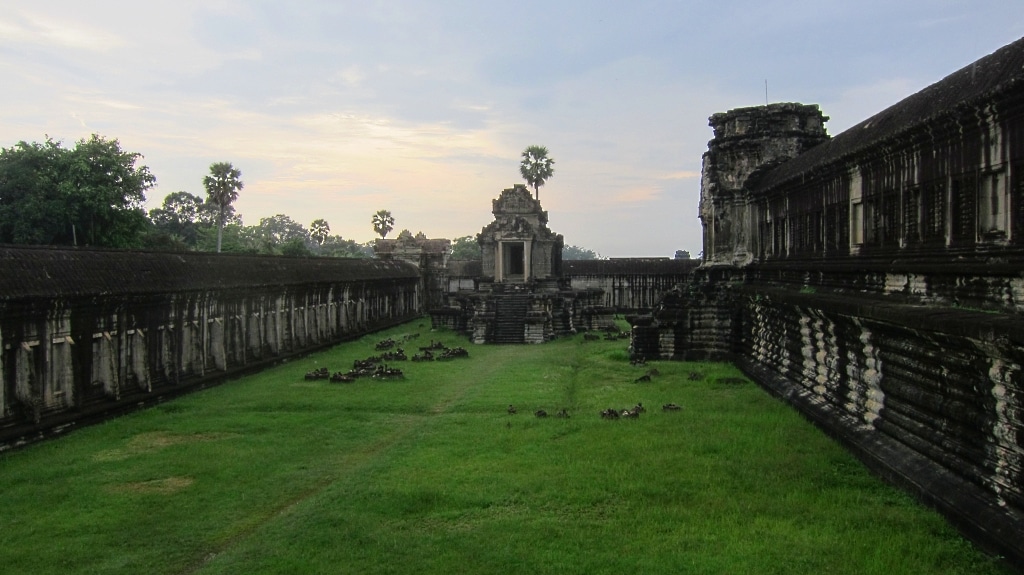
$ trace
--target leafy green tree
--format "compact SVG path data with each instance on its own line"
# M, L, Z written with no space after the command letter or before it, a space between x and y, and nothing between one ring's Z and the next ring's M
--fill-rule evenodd
M380 210L372 216L371 222L372 222L374 231L384 239L388 233L394 229L395 220L390 211L386 210Z
M324 242L320 247L320 251L321 255L331 257L358 258L368 258L373 257L373 250L369 247L351 240L345 240L339 235L333 235L327 237Z
M478 260L482 259L481 247L474 236L468 235L454 239L451 244L451 252L450 256L452 259L469 260Z
M563 260L590 260L601 259L599 255L595 251L572 245L570 245L563 248L562 256Z
M64 157L69 151L61 147L60 143L48 138L44 143L29 143L22 141L13 147L0 150L0 242L22 244L70 244L72 235L71 206L60 196L61 167Z
M204 202L202 197L183 191L167 194L161 207L150 210L149 217L157 231L177 239L187 246L195 247L198 237L199 218Z
M0 242L26 244L88 245L110 247L135 247L141 245L141 237L148 225L143 206L146 191L154 185L156 180L147 167L137 165L142 155L122 150L117 140L108 140L94 134L90 138L79 140L71 150L48 138L44 143L21 142L10 148L0 149Z
M260 241L260 253L277 254L281 253L282 247L287 244L301 243L304 247L309 238L309 232L300 224L285 214L278 214L272 217L262 218L259 223L257 235ZM308 255L308 250L303 255ZM294 251L294 246L290 249Z
M240 178L242 173L228 162L217 162L210 165L210 174L204 177L203 184L208 194L207 201L218 208L217 231L217 252L221 253L223 229L225 225L228 208L238 198L238 193L244 185Z
M330 227L327 221L323 218L314 220L311 224L309 232L310 238L321 248L329 235L330 231Z
M224 228L220 229L215 225L202 225L198 227L196 250L204 252L216 252L218 236L221 237L222 253L236 253L255 254L260 253L262 242L259 236L259 226L245 226L239 218L235 220L226 222Z
M193 250L193 246L186 244L181 238L151 226L146 232L142 235L140 245L143 249L154 251L173 251L180 252Z
M285 256L294 257L307 257L315 255L310 250L307 242L300 238L293 238L284 242L280 247L280 254Z
M528 185L533 186L536 199L539 200L539 187L552 177L554 171L553 167L555 162L552 158L548 157L548 150L545 146L530 145L523 151L520 166L520 172L522 176L526 181Z
M690 252L686 250L677 250L674 255L674 259L691 259Z
M196 224L203 228L217 229L221 208L207 199L198 209ZM241 215L237 214L234 205L228 205L224 211L224 225L243 225Z

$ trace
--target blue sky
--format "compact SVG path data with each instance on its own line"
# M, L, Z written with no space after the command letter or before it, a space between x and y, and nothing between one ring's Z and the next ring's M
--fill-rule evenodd
M530 144L546 145L556 161L554 177L539 192L552 229L567 241L609 257L670 256L678 249L701 251L698 211L700 159L712 134L706 122L712 113L765 103L765 80L769 100L820 104L833 135L1024 35L1024 1L792 1L644 2L577 1L449 2L158 0L135 2L37 0L33 2L4 1L0 16L0 147L52 137L69 143L93 133L120 140L125 149L143 154L159 185L148 193L150 208L175 190L204 195L201 181L211 163L228 160L242 171L245 186L236 205L248 225L281 212L308 226L314 218L326 218L335 234L362 242L372 238L371 214L389 208L397 226L438 238L474 235L491 221L491 199L518 181L519 153Z

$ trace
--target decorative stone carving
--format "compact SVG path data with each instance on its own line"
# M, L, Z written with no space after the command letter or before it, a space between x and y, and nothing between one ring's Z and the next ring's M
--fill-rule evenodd
M613 325L612 308L603 305L604 293L601 289L572 289L568 280L561 276L563 237L547 228L548 215L524 185L516 185L503 191L492 203L494 221L484 227L478 237L482 252L481 277L469 283L475 286L474 290L447 294L445 306L431 311L434 325L465 331L474 343L542 343L555 337L573 332L577 325L583 328L598 328Z
M548 217L547 213L524 185L518 184L505 190L492 202L493 222L482 229L478 237L482 252L484 281L502 284L523 284L557 279L561 274L561 254L564 241L561 235L553 233L547 226ZM551 287L558 289L557 283Z

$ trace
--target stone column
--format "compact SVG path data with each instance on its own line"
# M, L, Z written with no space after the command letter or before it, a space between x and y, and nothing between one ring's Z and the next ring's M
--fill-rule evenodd
M524 283L528 282L531 276L532 264L532 240L526 240L523 242L524 252L523 256L524 258Z
M495 262L494 279L495 283L499 283L503 281L504 242L499 241L496 243L495 256Z

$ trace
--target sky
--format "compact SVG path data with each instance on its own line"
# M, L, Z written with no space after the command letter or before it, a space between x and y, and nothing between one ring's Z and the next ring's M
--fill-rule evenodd
M147 192L147 208L158 207L166 195L180 190L205 197L202 181L212 163L226 161L241 170L244 186L235 205L247 225L281 213L308 227L315 218L327 219L332 233L362 243L374 238L370 216L382 208L392 211L397 229L448 239L476 234L493 220L491 200L522 179L518 170L521 151L529 145L545 145L555 161L553 176L538 192L553 232L604 257L671 257L677 250L702 251L699 203L701 158L712 135L707 118L717 112L774 101L819 104L834 135L1024 35L1024 3L1020 0L834 0L604 1L600 0L430 1L89 0L0 1L0 147L52 138L68 145L94 134L119 141L124 150L140 153L158 184Z

